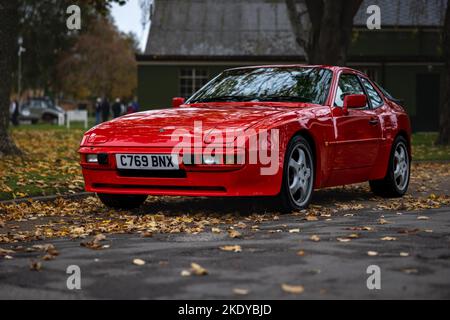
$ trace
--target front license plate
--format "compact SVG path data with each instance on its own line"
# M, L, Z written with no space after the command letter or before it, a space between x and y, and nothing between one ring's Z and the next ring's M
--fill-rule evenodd
M154 170L179 170L178 157L168 154L116 154L116 161L118 169L131 169Z

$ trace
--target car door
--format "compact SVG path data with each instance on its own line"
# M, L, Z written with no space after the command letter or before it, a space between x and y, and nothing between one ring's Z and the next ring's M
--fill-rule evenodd
M335 184L348 183L366 180L369 176L371 167L374 165L379 149L379 144L382 137L381 127L379 118L376 113L371 107L370 97L368 97L366 91L362 82L356 73L342 73L339 77L333 108L333 119L335 128L335 139L332 144L333 146L333 168ZM342 110L344 97L349 94L365 94L368 98L368 102L366 106L360 109L348 109L348 114L344 114Z

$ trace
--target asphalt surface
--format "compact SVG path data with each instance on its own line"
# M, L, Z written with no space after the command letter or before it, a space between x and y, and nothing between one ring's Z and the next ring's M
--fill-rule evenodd
M226 233L205 232L196 235L180 234L157 234L150 238L143 238L136 235L108 235L104 242L110 247L102 250L93 250L79 246L82 240L57 239L50 241L59 251L59 255L53 261L43 261L41 271L30 271L30 260L43 256L38 252L15 253L13 260L0 259L0 299L248 299L450 299L450 208L410 212L385 212L366 209L335 217L330 220L306 221L300 216L286 215L277 220L261 223L259 231L245 230L242 238L231 239ZM81 290L68 290L66 283L67 279L66 268L71 265L78 265L81 270ZM369 276L366 271L369 265L378 265L381 271L381 289L368 290L366 283ZM192 262L197 263L208 270L208 276L181 276L182 270L189 269ZM304 292L297 295L285 292L281 288L282 283L304 286ZM241 245L242 252L224 252L218 248L225 245ZM347 242L341 242L336 238L344 238L353 233L358 233L359 237ZM248 295L238 295L232 291L236 288L249 290ZM363 226L372 227L371 231L357 231L348 229ZM141 267L132 263L137 257L147 263ZM315 242L309 238L313 235L320 236L320 241ZM380 217L387 220L388 224L379 224ZM380 240L385 237L395 237L394 241ZM367 251L375 251L379 255L369 256ZM303 257L296 254L300 250L304 251ZM288 232L298 228L300 232ZM400 256L401 251L409 256Z

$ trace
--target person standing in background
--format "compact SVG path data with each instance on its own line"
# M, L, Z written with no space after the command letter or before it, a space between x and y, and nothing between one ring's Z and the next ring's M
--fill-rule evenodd
M120 116L122 111L122 108L120 98L116 98L115 102L112 106L113 118L116 118Z
M13 100L11 103L10 108L11 121L14 126L18 126L19 124L19 104L17 100Z
M132 103L134 112L139 112L140 108L140 106L137 100L137 97L135 97Z
M101 105L102 118L102 122L105 122L109 120L110 108L110 104L107 98L105 97L102 102Z
M98 97L95 104L95 109L96 125L100 124L101 122L101 111L102 99L99 97Z

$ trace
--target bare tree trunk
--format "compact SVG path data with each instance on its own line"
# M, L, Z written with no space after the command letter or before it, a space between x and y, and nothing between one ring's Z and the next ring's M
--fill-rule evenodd
M22 153L11 138L8 131L10 117L9 113L10 97L12 86L12 73L14 66L15 57L17 45L18 31L18 0L0 0L0 85L0 155L16 155Z
M437 144L446 145L450 145L450 0L447 3L446 15L443 33L444 33L443 44L444 56L446 67L446 87L445 99L443 104L441 108L439 124L439 133L438 138L436 142Z
M309 27L305 27L305 23L301 20L305 13L300 11L296 0L286 0L289 16L297 41L305 50L309 64L345 65L347 58L347 54L351 39L353 23L353 19L363 0L305 0L307 12L309 17Z

